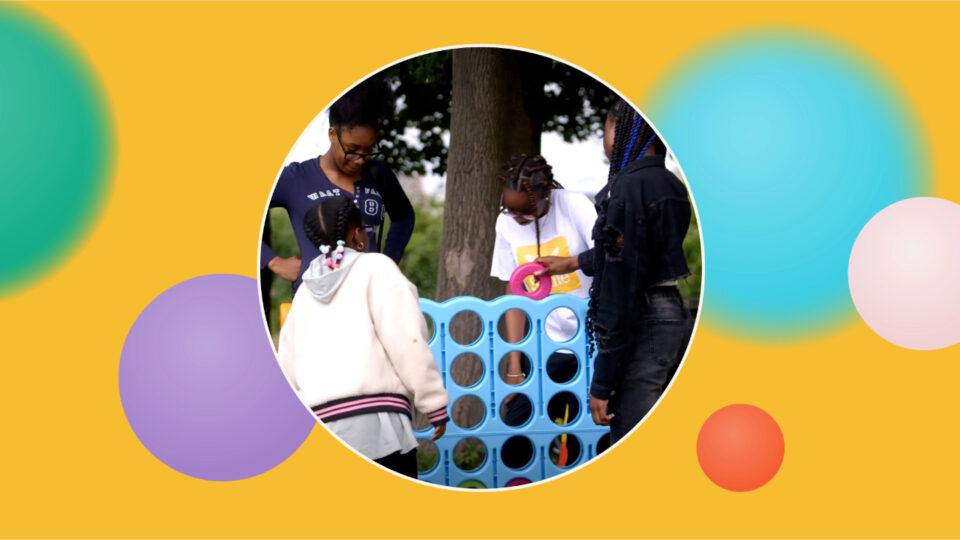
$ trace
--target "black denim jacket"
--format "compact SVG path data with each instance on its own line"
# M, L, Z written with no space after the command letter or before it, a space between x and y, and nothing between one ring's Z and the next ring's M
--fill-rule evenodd
M644 291L655 284L689 275L682 244L690 223L691 209L685 187L664 165L664 155L645 157L628 164L617 176L611 187L605 187L597 196L597 206L607 205L605 219L596 223L593 233L595 246L592 261L587 260L587 270L599 275L599 281L594 284L597 309L594 323L598 348L590 394L601 399L608 399L615 384L619 360L629 353L636 315L644 300ZM622 238L622 246L618 244L617 238Z

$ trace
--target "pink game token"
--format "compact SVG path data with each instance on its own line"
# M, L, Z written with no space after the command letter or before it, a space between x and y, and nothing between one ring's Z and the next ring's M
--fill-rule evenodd
M523 284L524 279L545 268L541 265L534 262L529 262L521 265L515 269L511 276L510 283L509 281L511 294L521 295L536 300L541 300L549 295L552 287L552 280L550 276L540 276L536 278L539 284L538 288L532 292L528 292L524 289Z
M510 487L528 484L532 483L529 479L521 477L517 477L512 479L506 483L504 487Z

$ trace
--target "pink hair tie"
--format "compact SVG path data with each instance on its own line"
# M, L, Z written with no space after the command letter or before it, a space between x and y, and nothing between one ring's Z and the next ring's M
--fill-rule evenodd
M537 289L529 292L524 289L523 283L526 278L533 275L537 272L545 270L545 267L538 263L532 262L521 265L515 269L511 276L509 284L511 293L517 295L525 296L534 300L540 300L547 297L550 293L552 286L552 280L551 276L543 275L535 277L539 285Z

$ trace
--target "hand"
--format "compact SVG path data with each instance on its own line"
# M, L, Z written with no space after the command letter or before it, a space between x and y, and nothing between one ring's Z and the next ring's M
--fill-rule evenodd
M539 257L533 261L545 267L545 269L534 273L535 276L560 274L564 274L572 272L578 269L578 260L576 256L567 257L546 256Z
M301 265L301 259L298 257L283 258L276 255L268 264L268 268L275 274L288 281L294 282L299 277Z
M590 408L594 422L598 425L608 426L611 419L615 416L612 414L608 414L608 400L603 400L590 396Z
M446 424L440 424L442 425L435 426L433 434L430 441L436 441L445 434Z

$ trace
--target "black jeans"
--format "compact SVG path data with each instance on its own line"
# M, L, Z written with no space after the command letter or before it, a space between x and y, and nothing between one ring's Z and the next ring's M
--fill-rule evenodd
M660 397L675 373L685 352L692 333L693 320L677 287L657 287L649 289L644 293L646 301L638 314L635 337L628 357L622 359L618 366L617 381L608 406L608 411L615 415L611 423L611 444L623 437L647 414Z
M418 479L417 449L414 449L407 453L402 454L398 451L373 461L389 469L412 478Z

